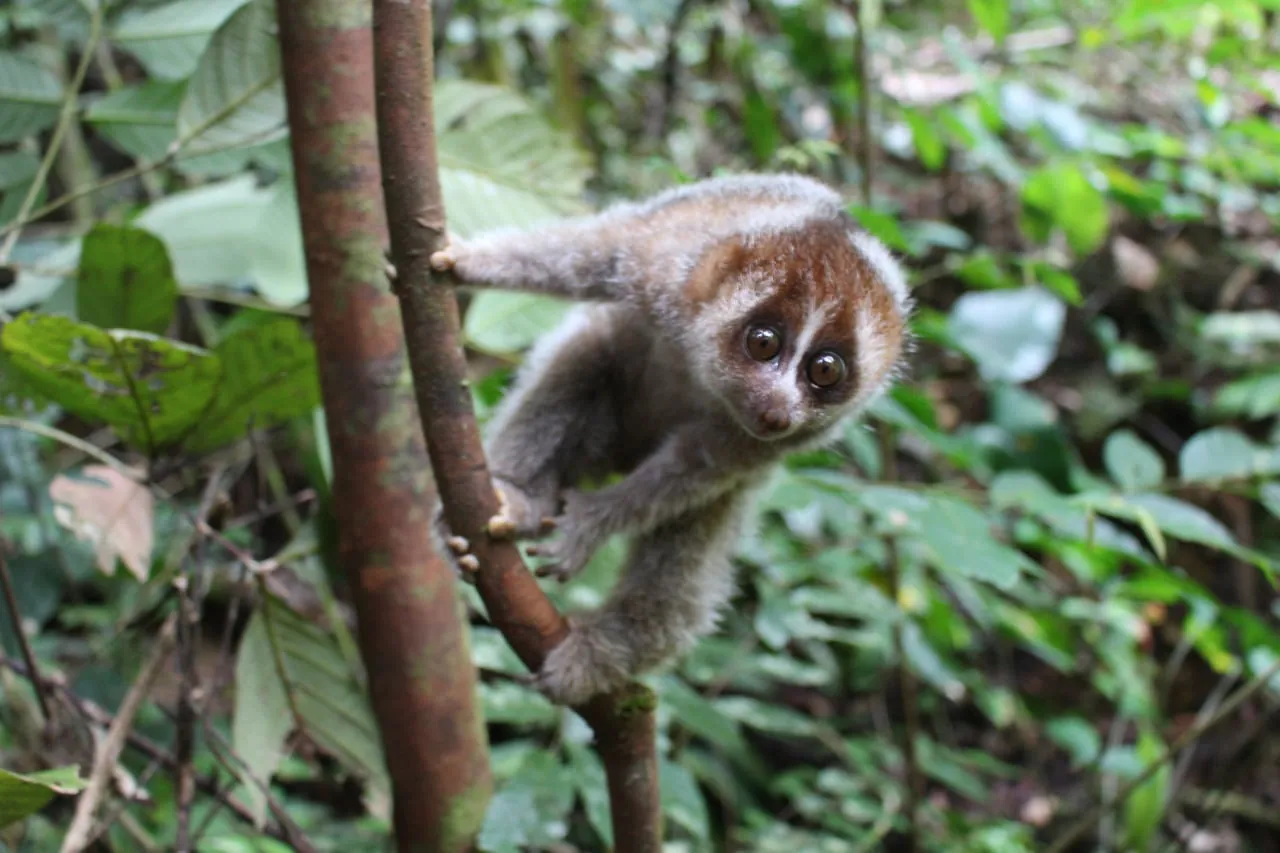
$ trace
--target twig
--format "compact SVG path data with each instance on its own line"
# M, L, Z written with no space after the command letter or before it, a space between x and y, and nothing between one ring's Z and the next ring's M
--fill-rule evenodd
M687 20L698 0L680 0L668 28L667 42L662 74L662 99L656 136L660 139L664 138L669 131L677 93L680 67L678 44L680 35Z
M95 3L91 12L90 27L79 63L64 95L58 120L49 140L48 147L10 228L6 229L7 236L0 248L0 265L6 263L20 235L21 228L45 183L61 148L63 138L75 117L79 91L92 60L100 37L103 14L103 3Z
M110 729L116 720L109 712L92 702L77 695L65 685L51 680L45 680L45 688L58 691L83 717L96 726ZM242 822L251 827L256 825L256 819L250 808L229 795L212 777L198 774L195 778L197 788L223 805ZM177 767L177 762L173 755L159 745L142 735L130 731L125 740L131 749L171 770ZM32 676L24 665L0 654L0 664L31 681ZM288 837L279 826L270 823L260 829L262 833L279 841L288 842Z
M872 93L867 28L866 0L855 0L856 29L855 38L859 95L857 112L858 122L858 157L860 169L862 204L868 208L872 203L872 171L874 159L874 145L871 133L871 103Z
M31 681L44 723L49 724L53 719L33 650L23 628L20 610L15 590L5 557L5 543L0 539L0 582L3 586L5 601L9 619L23 658L32 676Z
M923 780L916 753L916 742L920 729L918 709L918 687L914 673L906 658L904 637L907 614L903 610L893 626L893 641L898 662L898 670L904 717L900 747L903 757L906 792L903 808L907 821L907 851L913 853L919 849L919 805L923 797ZM890 424L883 424L880 433L883 480L894 484L898 478L896 454L896 432ZM890 594L897 608L901 609L901 567L896 538L889 536L884 539L887 553Z
M1120 806L1138 788L1147 781L1163 766L1190 744L1196 741L1212 728L1230 716L1246 701L1262 689L1280 673L1280 660L1277 660L1255 679L1241 688L1220 706L1216 712L1206 719L1199 720L1171 745L1165 748L1160 756L1153 760L1138 774L1122 785L1111 800L1094 806L1066 830L1046 849L1046 853L1064 853L1099 817L1103 811Z
M544 594L513 544L491 540L485 524L499 508L480 440L459 332L458 306L452 289L439 286L427 259L445 243L445 223L432 119L431 9L428 0L375 0L373 7L375 90L384 194L395 269L394 287L398 297L419 412L446 521L452 530L469 540L480 565L475 584L492 620L527 667L537 670L548 653L568 634L568 625ZM616 853L658 853L662 847L653 693L640 685L631 684L613 693L596 697L578 710L594 731L608 782Z
M127 740L134 719L174 646L176 617L172 614L162 626L156 637L150 654L120 706L118 713L96 751L94 765L88 786L79 798L73 820L61 847L61 853L78 853L86 846L93 829L95 813L108 788L119 756Z

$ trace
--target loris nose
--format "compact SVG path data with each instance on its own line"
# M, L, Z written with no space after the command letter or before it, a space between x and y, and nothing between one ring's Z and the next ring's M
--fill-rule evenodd
M772 408L763 412L760 416L761 424L766 428L772 431L779 432L787 431L791 424L791 420L790 415L786 409L782 408Z

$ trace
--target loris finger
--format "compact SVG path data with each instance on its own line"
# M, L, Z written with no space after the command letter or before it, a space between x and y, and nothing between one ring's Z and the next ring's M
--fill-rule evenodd
M435 271L444 272L449 271L454 268L457 258L451 246L436 252L431 255L429 259L430 264Z

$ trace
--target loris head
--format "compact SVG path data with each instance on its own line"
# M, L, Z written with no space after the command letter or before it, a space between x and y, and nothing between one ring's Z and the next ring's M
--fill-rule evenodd
M903 271L885 247L843 216L808 220L780 229L732 237L709 248L695 265L684 290L694 309L688 340L695 351L695 367L704 386L727 406L736 421L753 436L764 441L816 434L869 404L890 382L901 361L907 338L905 323L911 305Z

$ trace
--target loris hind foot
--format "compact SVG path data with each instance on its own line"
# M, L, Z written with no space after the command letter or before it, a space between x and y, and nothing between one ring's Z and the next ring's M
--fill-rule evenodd
M528 678L528 682L554 703L571 707L581 705L594 695L612 690L625 684L629 678L632 652L626 643L618 641L588 618L582 621L570 618L571 629L565 639L550 652L539 671Z
M548 534L555 526L554 519L541 515L536 503L515 486L495 477L494 487L499 506L498 512L487 521L486 530L491 538L502 540L539 538ZM469 583L474 583L473 575L479 568L479 560L470 552L471 543L464 537L453 534L443 516L443 505L437 505L433 521L440 552L450 564L456 576Z

